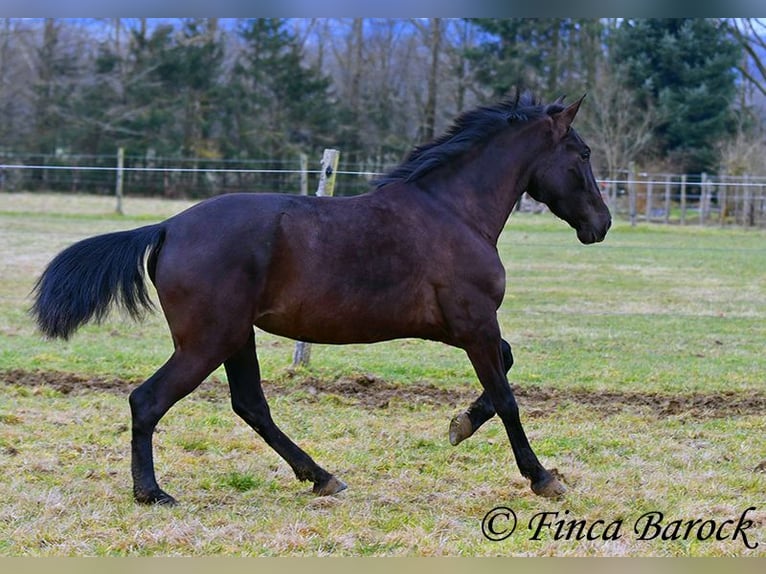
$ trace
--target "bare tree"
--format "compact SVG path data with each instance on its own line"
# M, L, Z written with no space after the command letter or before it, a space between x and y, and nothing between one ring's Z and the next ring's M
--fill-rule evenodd
M425 38L424 44L428 46L430 54L430 65L427 78L427 89L419 140L429 141L434 138L437 104L437 91L439 83L439 65L442 54L442 46L443 26L441 18L430 18L427 25L417 19L413 19L412 22Z
M442 110L441 115L445 121L453 117L458 113L480 102L486 101L490 96L489 91L475 80L471 63L466 55L468 51L475 49L479 42L480 33L477 27L467 19L447 19L444 24L444 33L445 39L443 51L446 59L446 65L442 67L442 73L439 81L441 106Z
M755 18L737 18L729 20L732 33L742 46L745 52L746 56L738 67L739 71L746 80L763 95L766 96L766 23L763 19Z
M760 130L747 129L753 125L745 125L741 123L737 126L737 131L732 138L722 141L718 146L721 172L732 176L753 175L764 175L766 168L762 159L766 153L766 146L763 140L763 134Z
M20 144L20 136L27 130L26 126L32 123L34 94L33 89L36 71L36 49L37 35L34 29L27 26L25 22L17 19L5 18L0 21L0 148L12 149L16 145Z
M607 67L602 67L601 73L597 75L593 88L588 94L589 105L583 108L583 130L594 152L593 157L600 165L600 170L613 180L620 169L625 169L630 162L651 145L653 129L659 120L658 113L651 108L645 111L638 108L634 94L624 88L614 75Z

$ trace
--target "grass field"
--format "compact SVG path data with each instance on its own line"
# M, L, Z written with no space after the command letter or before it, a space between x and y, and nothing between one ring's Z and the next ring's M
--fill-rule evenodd
M0 556L308 555L403 556L459 555L674 556L766 555L766 232L731 229L646 225L633 228L617 221L603 245L581 246L570 228L550 215L513 214L498 247L508 270L507 295L498 315L517 362L510 373L528 435L544 465L557 468L570 490L564 498L552 501L535 497L517 471L502 425L495 419L456 448L447 441L448 420L480 391L463 352L433 343L410 340L364 346L314 346L310 370L289 370L293 342L258 332L259 353L272 412L279 425L323 466L350 485L338 496L318 499L230 409L222 370L162 419L155 440L159 482L182 503L174 508L138 506L131 500L128 391L165 361L172 348L161 313L138 324L114 314L105 324L82 328L69 342L43 341L28 318L29 291L46 262L63 247L82 237L157 221L186 207L188 203L127 199L125 216L117 217L110 198L0 193L0 477ZM519 520L515 533L495 543L482 536L482 518L497 505L511 508ZM640 535L650 512L663 513L657 537ZM539 530L543 512L551 526Z

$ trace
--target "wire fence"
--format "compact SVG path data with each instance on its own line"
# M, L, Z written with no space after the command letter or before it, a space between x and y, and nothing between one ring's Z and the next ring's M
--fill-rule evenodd
M26 155L0 154L0 192L27 191L50 191L68 193L121 194L123 189L127 196L198 199L226 193L249 191L305 194L315 189L320 176L319 161L312 162L305 156L298 156L293 160L229 160L194 158L124 157L118 161L116 156L68 155ZM634 225L645 222L672 224L737 225L748 227L766 227L766 176L642 173L627 169L619 178L597 180L614 216L628 220ZM344 163L342 153L335 188L335 195L355 195L369 190L371 181L391 166ZM537 211L546 209L526 196L519 206L520 210Z
M606 179L599 181L613 213L629 220L634 226L640 222L653 222L666 224L737 225L745 227L766 227L766 177L760 176L719 174L715 175L699 174L638 173L628 170L624 179Z
M318 157L313 163L316 167L310 168L310 160L304 155L289 160L257 159L226 160L201 158L173 158L134 156L124 156L122 166L118 166L118 156L68 155L21 155L0 153L0 191L48 191L74 193L114 194L119 173L127 195L198 199L226 193L246 191L292 193L299 194L316 188L320 173ZM383 171L383 167L374 168L369 165L345 165L342 158L337 175L347 176L337 183L336 195L354 195L367 190L371 179Z

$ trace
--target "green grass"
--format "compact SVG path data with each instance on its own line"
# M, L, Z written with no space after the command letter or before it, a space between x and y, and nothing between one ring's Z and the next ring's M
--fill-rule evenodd
M10 372L34 370L138 381L150 375L170 355L171 345L164 320L158 312L139 324L114 315L104 325L83 327L69 342L45 341L36 333L26 312L29 291L45 263L64 246L84 236L142 225L181 210L187 203L127 200L125 217L115 217L111 198L0 194L0 477L0 555L44 556L203 555L602 555L677 556L766 555L766 474L754 470L766 457L766 414L755 409L717 411L725 397L761 397L766 390L766 234L762 231L617 223L603 244L582 247L569 228L549 215L514 214L498 245L508 272L506 299L499 313L501 326L514 351L513 385L555 395L557 400L519 399L526 430L543 464L559 469L571 490L562 501L535 498L515 466L503 428L495 418L458 448L449 446L446 430L455 404L418 403L407 395L379 406L363 406L351 395L311 390L310 383L370 374L404 391L433 385L465 400L480 390L463 352L433 343L411 340L362 346L314 346L310 370L289 373L293 342L258 332L259 352L273 415L284 431L350 487L338 497L314 498L307 483L298 483L285 463L231 412L220 369L198 392L178 404L161 422L155 440L157 474L162 485L182 502L175 508L146 508L132 503L129 464L130 421L126 394L93 385L81 391L17 382ZM736 519L748 506L755 506L753 535L761 546L751 551L735 540L636 540L631 524L646 511L662 511L669 519ZM556 511L571 518L625 522L621 540L556 540L550 533L531 541L525 525L536 513ZM490 542L481 535L481 517L498 504L511 507L520 519L520 530L503 542ZM662 402L699 395L705 408L663 411ZM619 392L650 397L658 406L619 402ZM585 403L573 397L583 391L600 400Z

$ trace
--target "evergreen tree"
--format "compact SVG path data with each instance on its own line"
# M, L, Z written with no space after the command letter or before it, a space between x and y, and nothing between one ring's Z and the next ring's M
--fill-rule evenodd
M242 51L235 65L227 102L227 133L232 135L223 142L227 156L268 157L277 159L292 158L299 152L315 153L332 139L332 117L334 104L329 92L330 80L316 68L304 66L300 44L288 28L285 19L249 19L239 24L238 35L242 44Z
M221 94L220 85L221 65L223 58L223 49L218 33L216 18L208 19L191 19L185 22L178 44L174 47L173 54L180 77L176 80L176 85L181 87L182 105L180 126L182 130L182 154L192 157L203 157L216 158L220 156L217 144L212 138L218 116L217 101Z
M128 149L129 154L142 155L150 151L161 156L178 155L181 147L177 137L173 133L175 129L174 109L177 108L179 87L174 84L178 75L172 51L174 28L171 24L160 25L150 32L143 19L141 26L131 31L130 45L125 74L126 78L124 98L129 112L120 124L125 133L135 134Z
M659 145L658 152L666 157L681 170L690 172L713 171L716 165L715 145L732 132L732 105L736 96L735 68L740 58L741 49L733 40L725 23L714 19L696 19L660 19L624 20L614 33L612 60L617 63L626 89L636 91L646 107L651 105L659 111L661 120L655 129L655 138Z
M95 155L102 154L113 154L119 139L115 118L119 116L123 110L118 73L120 58L112 49L108 42L103 42L99 46L88 77L81 85L71 104L74 111L73 121L77 128L73 134L71 144L79 153Z
M515 89L530 90L541 99L548 100L554 99L572 90L577 94L587 92L587 84L593 84L596 66L601 54L603 28L599 20L590 19L546 18L539 19L522 18L518 19L476 19L470 20L487 34L486 40L477 47L466 54L473 65L477 81L489 88L494 98L505 96Z
M215 19L193 19L185 21L180 32L169 24L156 27L150 34L144 25L133 31L125 87L126 104L131 110L122 126L125 133L141 134L133 142L137 152L144 153L151 147L160 155L179 155L189 157L217 156L216 146L211 141L216 117L223 50Z

